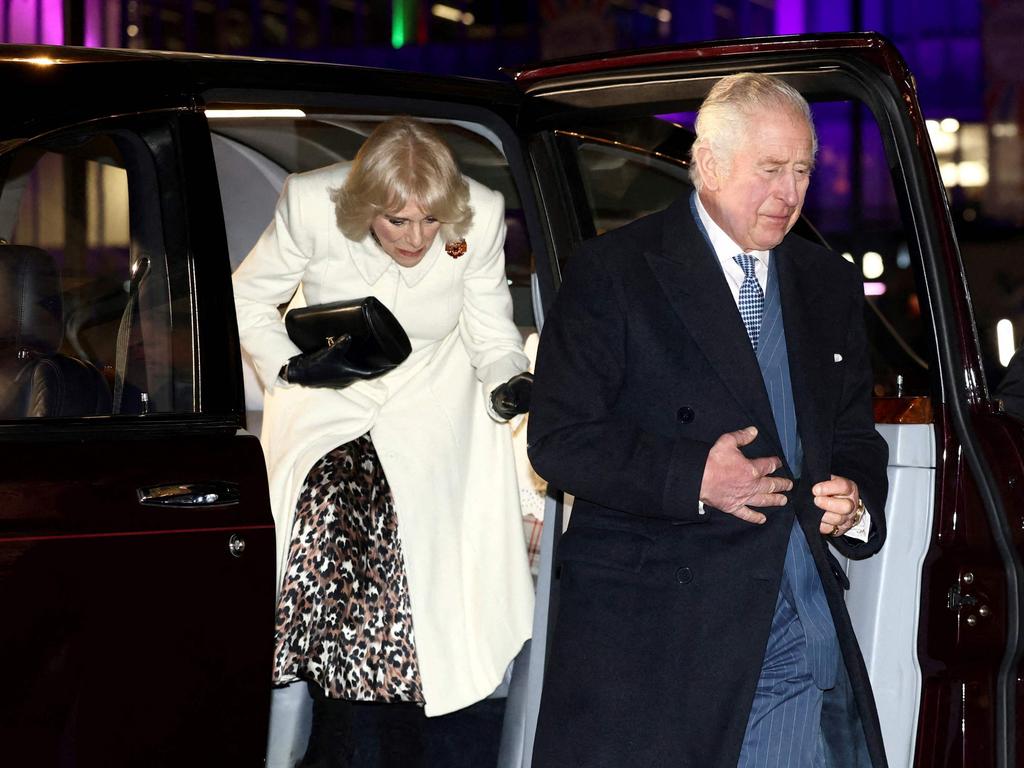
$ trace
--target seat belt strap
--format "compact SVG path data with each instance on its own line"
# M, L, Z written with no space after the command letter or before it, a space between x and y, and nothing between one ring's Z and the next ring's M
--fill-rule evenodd
M138 295L140 286L149 269L150 259L144 256L137 259L132 265L129 283L129 297L123 312L119 327L116 348L115 373L112 400L112 412L115 416L121 412L127 362L127 356L131 332L138 301Z

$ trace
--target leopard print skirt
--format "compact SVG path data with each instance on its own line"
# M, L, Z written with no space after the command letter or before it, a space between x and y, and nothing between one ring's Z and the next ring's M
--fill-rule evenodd
M287 566L277 607L273 679L276 684L303 679L318 683L329 697L358 701L423 702L406 577L392 494L374 446L367 434L330 451L308 473L297 503Z

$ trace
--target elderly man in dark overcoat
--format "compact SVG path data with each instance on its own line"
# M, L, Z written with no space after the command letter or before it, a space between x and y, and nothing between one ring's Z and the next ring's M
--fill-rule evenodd
M801 95L776 77L744 72L718 81L698 112L691 170L696 190L669 208L585 243L572 259L541 339L529 423L529 455L540 475L575 497L571 521L558 546L559 597L535 744L533 768L683 768L886 765L869 679L843 600L845 576L830 548L858 560L877 552L885 537L887 445L874 429L861 280L853 264L789 232L800 214L818 147L810 112Z

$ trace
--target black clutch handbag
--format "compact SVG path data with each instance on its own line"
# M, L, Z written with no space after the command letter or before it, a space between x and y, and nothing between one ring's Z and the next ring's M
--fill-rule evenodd
M285 317L286 330L291 339L305 354L332 345L346 335L352 338L345 356L356 366L383 374L394 368L406 359L412 351L408 336L394 315L374 296L364 298L316 305L290 310Z

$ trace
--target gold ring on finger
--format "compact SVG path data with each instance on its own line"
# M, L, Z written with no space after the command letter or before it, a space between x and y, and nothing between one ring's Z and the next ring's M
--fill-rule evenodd
M840 528L838 524L833 524L831 532L829 534L830 537L838 537L842 535Z

